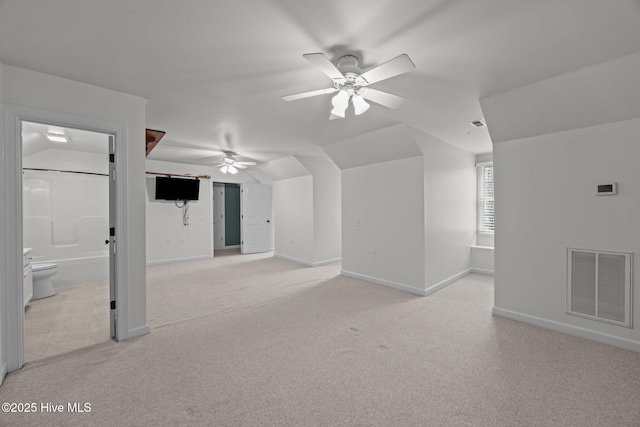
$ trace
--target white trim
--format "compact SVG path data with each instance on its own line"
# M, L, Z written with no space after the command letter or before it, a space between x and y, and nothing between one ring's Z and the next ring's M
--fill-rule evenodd
M138 327L130 330L128 335L128 339L135 338L149 334L149 329L147 325L143 325L145 326Z
M127 171L127 128L119 124L88 118L10 104L4 104L4 164L5 184L4 207L6 216L4 225L7 249L5 279L5 316L3 324L7 362L6 368L10 372L21 368L24 363L24 312L22 308L22 286L10 286L9 284L22 283L22 257L18 255L22 253L22 190L21 181L22 153L21 134L22 121L36 122L114 135L116 147L116 238L118 242L118 249L116 253L116 302L117 306L116 333L116 340L121 341L129 338L129 288L128 273L129 269L128 240Z
M475 168L487 166L491 166L493 165L493 161L489 161L485 162L477 162L475 166L477 167Z
M2 385L3 381L7 374L7 363L2 363L2 365L0 365L0 386Z
M315 267L327 265L340 262L342 261L342 258L334 258L336 259L331 259L320 261L314 262L313 265Z
M490 276L494 276L495 274L493 270L482 269L476 268L471 268L471 273L481 274Z
M466 276L471 273L472 269L467 269L436 284L424 290L424 296L430 295L438 291L452 283Z
M472 249L489 250L494 251L495 249L495 248L491 246L487 246L471 245L470 248ZM492 232L491 234L493 234Z
M22 250L22 195L21 174L22 160L21 127L21 120L17 112L7 104L4 104L4 162L3 166L5 185L4 203L5 219L5 245L6 243L4 282L4 318L2 323L4 331L4 339L3 346L6 356L6 369L10 372L21 368L24 363L24 313L23 286L21 285L23 278L19 268L22 263L19 254Z
M212 259L214 255L200 255L202 256L197 256L181 258L167 259L165 260L149 261L145 264L148 266L176 263L183 262L199 260L208 259Z
M221 249L218 250L234 249L241 248L241 245L232 245L228 246L225 246Z
M377 284L412 293L421 296L426 296L425 290L387 280L364 275L344 270L341 270L341 275L363 280Z
M343 259L339 258L326 260L315 262L308 261L285 255L276 253L274 255L275 257L283 259L311 267L316 267L330 264L339 262Z
M492 314L503 317L541 327L563 333L580 337L633 351L640 352L640 342L617 337L607 334L586 329L583 328L541 318L494 307L492 310Z

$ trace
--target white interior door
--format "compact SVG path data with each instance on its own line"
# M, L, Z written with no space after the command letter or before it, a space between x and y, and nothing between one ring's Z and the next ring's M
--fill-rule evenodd
M224 249L225 245L225 217L224 219L225 211L225 189L224 184L213 183L213 226L214 248L215 250Z
M266 252L270 250L271 244L271 186L266 184L241 184L241 254L251 253Z

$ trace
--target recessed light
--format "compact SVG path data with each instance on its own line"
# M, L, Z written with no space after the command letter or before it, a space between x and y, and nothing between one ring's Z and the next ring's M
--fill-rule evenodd
M66 143L69 141L69 137L63 134L59 133L53 133L50 132L46 133L46 136L51 142Z

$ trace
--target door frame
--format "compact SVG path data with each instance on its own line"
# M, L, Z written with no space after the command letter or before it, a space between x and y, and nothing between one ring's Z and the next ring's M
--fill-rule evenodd
M7 373L19 369L24 365L24 317L22 275L23 232L22 179L22 122L26 121L79 129L113 135L115 139L115 192L116 206L115 210L116 234L118 248L115 258L115 295L109 295L117 303L115 340L120 341L128 338L129 312L129 285L126 273L128 269L128 237L126 231L128 227L127 209L127 127L119 124L28 107L9 104L4 104L4 152L3 163L5 186L3 205L5 214L4 227L7 250L5 254L6 270L4 274L4 316L2 324L4 339L2 347L6 353Z
M224 225L226 220L226 216L224 216L225 194L225 183L221 182L217 182L212 180L212 213L213 221L212 225L213 231L213 250L225 249L226 241L226 237L224 231ZM223 215L222 219L223 227L219 227L219 225L220 221L216 221L215 216L216 212L221 204ZM217 230L216 223L220 229L222 228L222 247L216 248L216 245L220 246L219 243L221 243L217 240L220 236L216 234ZM219 200L218 206L216 206L215 199L215 194L216 190L222 188L222 196Z

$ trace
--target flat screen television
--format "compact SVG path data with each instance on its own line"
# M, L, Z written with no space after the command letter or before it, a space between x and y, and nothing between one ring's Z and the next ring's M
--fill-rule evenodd
M180 178L164 177L156 177L156 181L155 200L170 200L174 201L178 200L182 200L186 201L191 200L198 200L200 179L187 178L185 179Z

